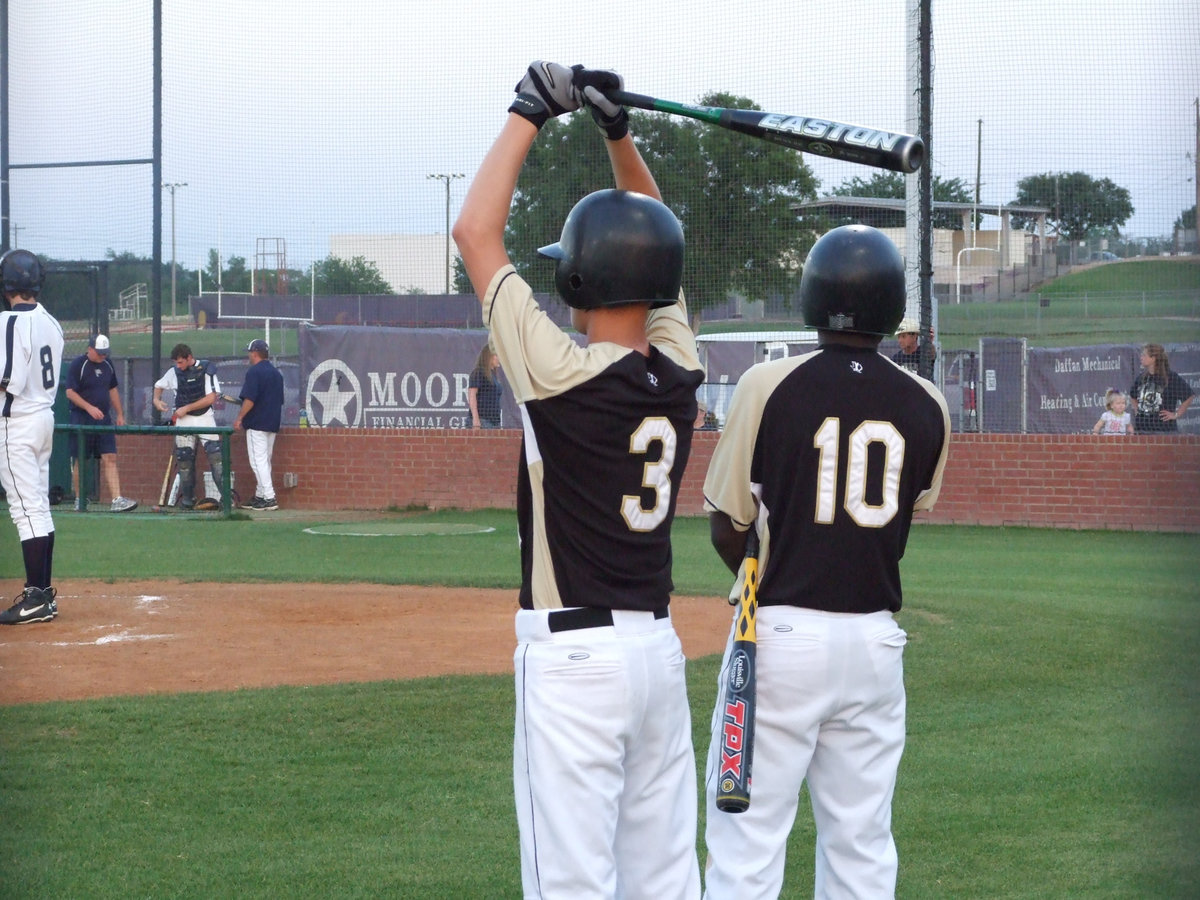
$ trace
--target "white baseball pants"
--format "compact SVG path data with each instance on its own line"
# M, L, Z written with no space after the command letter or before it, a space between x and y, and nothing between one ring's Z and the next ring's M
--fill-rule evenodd
M49 535L55 531L49 504L49 464L53 446L54 416L51 408L39 412L10 417L0 417L0 484L5 490L11 518L17 528L21 542Z
M721 671L706 778L708 867L704 883L706 900L777 898L782 892L786 843L796 817L802 783L807 779L816 828L815 898L823 899L885 900L894 896L898 861L891 829L891 804L905 739L905 698L902 657L906 636L888 611L869 614L834 614L788 606L760 607L757 617L757 710L749 810L734 815L715 808L714 754L719 754L719 729L732 632Z
M252 429L245 430L249 464L257 482L256 497L271 500L276 498L272 477L272 454L277 433Z
M696 850L697 786L682 648L669 618L655 619L650 612L613 611L614 625L552 633L547 610L521 610L516 615L514 785L520 840L523 890L526 900L697 900L701 888Z

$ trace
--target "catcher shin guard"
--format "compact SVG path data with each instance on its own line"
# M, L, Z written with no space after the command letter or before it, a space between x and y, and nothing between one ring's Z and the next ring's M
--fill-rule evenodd
M223 490L223 462L220 453L220 441L206 441L204 444L205 451L216 490L219 492Z
M194 492L195 484L195 449L191 447L176 448L176 453L180 486L180 504L187 508L194 506L195 500Z

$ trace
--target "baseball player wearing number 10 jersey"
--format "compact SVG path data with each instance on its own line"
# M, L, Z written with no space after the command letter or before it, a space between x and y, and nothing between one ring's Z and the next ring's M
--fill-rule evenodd
M777 898L782 890L786 842L797 812L801 784L807 782L816 828L815 897L881 900L894 896L898 859L891 831L891 803L906 733L902 659L906 636L893 618L902 600L899 568L914 510L931 508L939 492L950 430L946 402L935 386L877 352L881 337L893 333L905 308L904 264L897 250L882 233L864 226L849 226L829 232L815 244L804 266L799 295L806 325L819 330L817 351L754 366L739 379L704 485L714 546L731 571L738 572L748 529L756 528L760 541L758 576L756 734L752 760L752 798L746 811L730 815L715 808L723 701L718 695L708 762L705 896L711 900ZM731 633L719 684L724 685L733 637Z
M49 465L53 443L54 423L53 406L60 376L64 338L58 321L37 301L45 275L40 260L27 250L8 251L0 260L0 277L3 283L3 302L0 314L0 483L6 492L9 512L20 537L26 582L20 598L0 614L0 624L15 625L52 620L57 614L56 589L51 585L55 529L49 506Z
M587 77L620 81L616 75L535 62L518 87L519 98L468 192L454 235L482 303L484 319L517 401L524 433L517 497L522 580L516 617L514 783L520 838L522 880L525 898L631 898L693 900L700 895L695 844L697 796L682 648L667 611L672 588L670 531L679 483L689 456L701 370L680 291L684 236L622 123L624 111L588 88ZM597 191L579 201L566 219L559 242L538 252L557 261L555 282L588 346L581 347L546 316L508 259L501 240L517 176L547 110L570 111L595 101L618 190Z

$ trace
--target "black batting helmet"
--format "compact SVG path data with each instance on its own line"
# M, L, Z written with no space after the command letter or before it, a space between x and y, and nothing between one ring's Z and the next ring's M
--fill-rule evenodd
M804 265L800 288L800 303L805 325L816 329L893 336L904 314L906 301L904 261L893 242L880 231L865 225L850 225L834 229L821 237L811 249Z
M0 261L0 279L5 293L15 292L37 296L40 292L44 279L44 271L39 258L27 250L15 249L4 254Z
M670 306L678 299L682 277L684 238L681 225L669 208L656 199L636 192L608 189L589 194L576 204L566 219L559 242L538 249L539 255L556 260L555 283L560 294L570 307L585 310L649 301L651 308Z

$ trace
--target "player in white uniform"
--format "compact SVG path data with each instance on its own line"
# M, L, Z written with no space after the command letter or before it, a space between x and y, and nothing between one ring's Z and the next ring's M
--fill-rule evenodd
M49 464L53 445L54 423L53 404L57 393L64 343L62 329L53 316L38 301L45 275L40 260L27 250L12 250L0 258L0 278L3 284L3 310L0 314L0 483L6 492L10 515L20 537L26 580L22 594L8 609L0 613L0 624L12 625L48 621L57 616L56 590L51 583L55 528L49 506Z
M671 578L670 530L678 485L690 452L696 388L703 377L680 291L684 236L628 134L626 112L595 91L596 83L620 86L616 75L535 62L520 83L511 114L468 191L454 235L518 405L524 434L517 500L523 577L516 619L514 777L525 898L687 900L700 896L695 841L697 794L682 649L669 617ZM508 259L502 239L519 171L542 123L550 116L577 109L586 98L603 133L618 190L597 191L575 204L558 243L538 251L556 261L556 284L588 346L580 347L546 316Z
M167 412L168 408L163 398L164 391L174 391L175 410L171 417L171 424L189 428L216 427L216 421L212 406L220 394L220 382L208 364L197 362L189 346L181 343L172 348L171 355L174 365L155 383L153 391L153 405L161 412ZM195 487L195 446L198 435L186 433L175 435L175 451L180 483L180 506L184 509L196 508ZM219 436L214 433L198 436L204 447L216 491L220 492L223 482L223 469Z
M754 366L739 379L704 485L714 547L731 570L739 573L749 528L760 538L757 631L757 709L750 806L744 813L723 812L714 806L724 698L718 696L708 763L705 896L711 900L774 900L782 890L786 842L797 812L801 784L807 781L816 827L815 897L881 900L894 896L898 859L891 831L891 803L905 737L905 696L901 662L906 636L892 616L901 606L900 566L914 510L932 507L940 488L950 431L946 402L934 385L878 353L881 337L893 334L905 308L904 262L893 244L877 230L857 225L834 229L816 242L804 266L799 297L806 325L819 331L819 348L814 352ZM723 690L733 637L732 631L720 680Z

